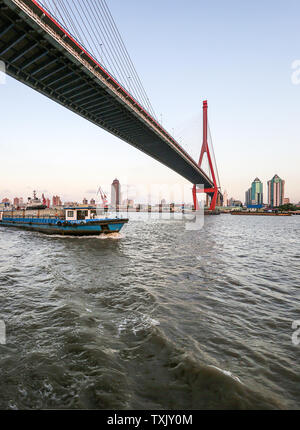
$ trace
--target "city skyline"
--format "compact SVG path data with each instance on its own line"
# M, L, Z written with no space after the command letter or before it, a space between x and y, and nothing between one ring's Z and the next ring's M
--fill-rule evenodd
M264 182L276 172L286 180L286 193L295 203L300 200L298 160L300 156L298 141L299 130L298 119L300 107L300 86L293 85L291 64L300 54L296 40L297 17L300 7L292 1L288 10L278 2L259 4L244 5L230 0L231 10L235 10L234 16L228 15L226 29L224 25L225 4L216 0L217 8L207 4L205 25L199 32L198 23L202 13L201 2L191 2L189 9L177 1L160 4L162 17L171 14L172 24L156 19L153 6L133 0L129 5L117 0L109 3L121 32L163 126L174 133L180 144L197 160L202 142L201 101L208 99L208 114L223 191L227 189L230 195L243 201L252 171ZM96 190L99 184L109 184L112 175L127 176L129 184L152 184L154 178L157 183L171 183L190 184L171 170L132 147L9 77L0 87L2 128L2 159L0 195L26 195L39 184L41 192L61 195L64 200L78 199L89 190ZM276 31L283 15L291 23L281 37ZM178 34L177 28L182 20L189 23L189 32ZM138 31L151 35L151 39L141 42L135 37ZM134 9L137 27L132 29L124 24L132 18ZM247 31L255 18L257 32L249 38ZM223 47L229 44L234 61L229 61ZM222 43L216 44L210 36L213 29ZM155 79L153 73L160 64L160 79ZM267 46L272 60L267 60L264 55ZM177 56L179 51L184 60L178 65ZM154 47L159 43L163 50L159 53ZM182 81L183 70L190 79ZM157 27L154 35L151 29L154 21ZM200 40L202 51L197 54ZM174 99L174 87L179 92ZM167 60L162 52L168 52ZM17 116L18 128L14 125ZM169 37L165 37L167 26ZM145 23L144 16L150 17Z
M189 194L187 200L187 188L183 189L177 188L178 193L174 192L174 188L166 186L166 184L158 188L154 187L155 194L148 188L138 190L134 185L123 184L125 191L121 193L122 183L115 177L110 186L110 191L104 191L104 195L107 195L112 205L115 206L121 205L125 202L145 204L164 201L170 203L177 203L192 204L189 200ZM244 205L256 207L267 205L271 207L275 207L285 203L290 203L292 199L285 195L285 181L275 173L272 178L266 182L267 194L264 193L264 183L257 176L252 182L250 187L245 193ZM45 191L41 193L42 199L48 207L52 201L52 206L59 206L69 204L81 203L86 205L90 204L94 205L97 200L104 202L101 196L97 199L101 187L97 190L87 190L85 194L92 194L93 196L88 199L84 196L83 198L67 200L55 194L50 198L44 196ZM13 195L4 197L0 195L0 201L13 204L15 206L26 204L26 199L23 197ZM244 202L233 196L228 199L228 192L224 189L223 200L223 206L230 206L229 202ZM291 203L300 204L300 200ZM138 194L142 190L145 194Z

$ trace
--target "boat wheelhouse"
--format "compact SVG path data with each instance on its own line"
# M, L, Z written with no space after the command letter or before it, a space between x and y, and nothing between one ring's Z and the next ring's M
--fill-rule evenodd
M93 219L97 216L97 211L96 207L92 206L88 206L84 207L72 206L74 207L70 207L64 208L65 212L65 217L66 221L80 221L84 220Z

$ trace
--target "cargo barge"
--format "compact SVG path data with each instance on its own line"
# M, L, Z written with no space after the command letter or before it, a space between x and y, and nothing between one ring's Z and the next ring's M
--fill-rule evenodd
M0 227L14 227L49 234L77 236L87 236L114 233L119 232L122 228L124 224L128 222L128 218L111 218L105 214L97 215L97 208L91 206L81 207L75 206L62 209L54 209L40 208L37 205L34 209L31 205L31 208L27 208L23 210L5 210L0 213Z

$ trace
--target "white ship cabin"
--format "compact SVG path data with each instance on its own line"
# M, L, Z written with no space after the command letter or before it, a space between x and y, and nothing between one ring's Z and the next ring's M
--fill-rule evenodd
M71 221L86 220L93 219L97 218L96 212L96 208L94 207L67 207L69 208L65 208L65 217L66 221Z

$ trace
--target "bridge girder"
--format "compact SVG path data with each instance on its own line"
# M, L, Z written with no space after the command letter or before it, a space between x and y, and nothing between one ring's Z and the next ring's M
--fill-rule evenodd
M49 16L30 0L0 0L0 53L0 59L6 63L6 73L101 127L142 151L175 171L193 184L203 184L206 188L213 187L212 181L197 164L154 118L135 100L131 97L121 85L111 76L53 20ZM98 117L81 106L82 101L86 103L89 98L93 98L90 102L104 103L106 107L111 109L112 115ZM87 86L86 91L91 91L92 95L86 96L69 95L75 92L77 84L81 88ZM55 77L56 82L63 82L58 88L53 88L47 82L47 73ZM73 82L64 81L70 71L77 76ZM128 129L124 129L123 124L129 121ZM60 91L64 88L68 88L65 93Z

